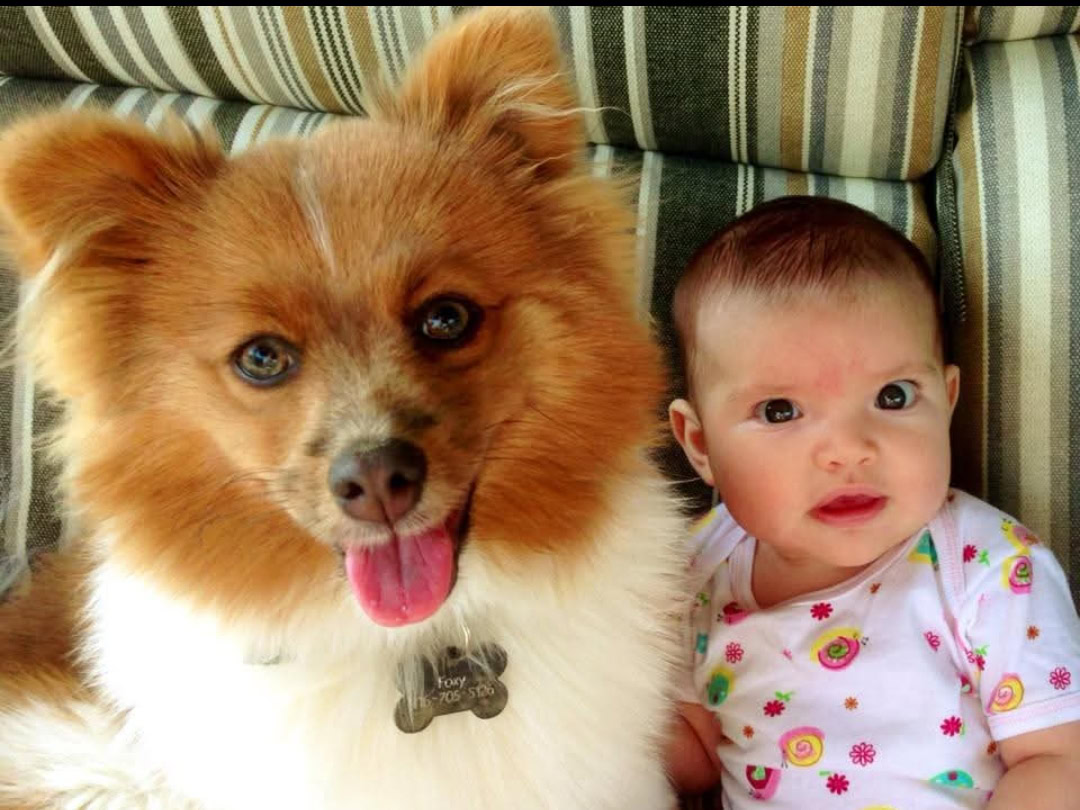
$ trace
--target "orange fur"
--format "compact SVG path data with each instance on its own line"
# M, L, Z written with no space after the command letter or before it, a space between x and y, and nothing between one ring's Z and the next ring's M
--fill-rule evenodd
M0 141L0 209L22 271L29 280L60 250L65 258L44 287L25 336L40 378L68 410L53 449L64 466L65 502L85 532L75 545L95 565L104 559L165 595L213 614L224 626L255 627L270 636L298 612L328 608L342 593L341 562L332 548L344 521L326 488L327 469L334 454L377 422L424 448L430 480L413 521L437 521L475 486L468 544L511 567L552 555L568 560L593 551L597 528L613 517L605 496L614 482L642 474L641 451L653 438L663 382L658 353L633 313L631 221L619 196L580 165L583 135L570 90L559 72L554 33L543 15L491 11L466 20L456 36L441 38L375 120L343 123L307 141L278 141L229 161L211 141L177 126L160 135L101 114L62 112L22 122ZM0 610L0 702L26 690L48 698L56 688L81 689L68 662L78 644L76 570L44 567L27 595ZM445 292L467 296L486 310L476 339L460 350L432 354L417 347L410 325L420 303ZM234 348L260 332L282 335L303 351L302 371L282 386L256 390L228 367Z

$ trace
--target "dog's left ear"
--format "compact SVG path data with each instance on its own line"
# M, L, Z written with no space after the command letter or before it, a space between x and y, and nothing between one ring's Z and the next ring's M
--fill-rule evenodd
M503 156L510 162L535 164L539 177L557 177L572 170L585 143L583 124L572 89L564 74L556 30L548 13L540 9L492 8L469 14L435 37L408 75L396 97L381 104L383 117L484 145L486 155Z

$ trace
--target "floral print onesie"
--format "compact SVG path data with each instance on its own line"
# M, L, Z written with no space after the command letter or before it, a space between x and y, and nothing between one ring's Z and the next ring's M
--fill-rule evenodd
M719 746L725 807L842 808L885 810L984 806L1003 771L996 743L1008 737L1080 719L1080 625L1063 572L1050 551L1019 523L974 497L953 489L940 513L924 528L847 582L759 611L750 590L755 544L720 505L696 525L687 643L689 667L681 695L716 712L730 741Z

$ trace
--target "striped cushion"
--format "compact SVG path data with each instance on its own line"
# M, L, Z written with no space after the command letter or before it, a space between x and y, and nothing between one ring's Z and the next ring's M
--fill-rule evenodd
M712 232L760 202L788 194L813 194L844 199L872 211L911 237L932 258L936 250L936 240L919 185L911 183L819 176L602 146L591 148L588 160L592 171L603 176L615 175L629 178L628 190L637 209L639 301L643 318L651 313L670 358L675 353L668 312L676 279L692 253ZM0 79L0 125L32 107L104 105L118 113L157 123L168 107L199 123L211 123L233 154L274 135L306 135L336 116L138 90L19 79ZM11 484L20 509L7 512L10 521L21 521L16 532L8 530L10 556L24 553L18 538L27 537L31 549L55 544L60 528L50 509L48 470L34 469L29 440L54 414L39 400L34 408L32 381L21 366L19 380L0 376L0 426L15 438L17 450ZM673 443L661 451L661 461L696 505L707 506L711 494L695 478ZM0 320L10 314L18 294L9 283L0 296Z
M953 341L963 371L961 401L955 426L958 483L1021 518L1053 546L1060 560L1073 571L1074 589L1080 582L1080 541L1071 540L1080 519L1080 268L1080 38L1064 37L980 45L970 50L958 121L958 142L954 163L967 308L966 323L956 326Z
M783 7L579 7L552 7L588 117L589 135L594 142L846 176L906 179L924 176L938 161L960 34L961 7ZM451 7L255 7L13 7L0 8L0 74L158 88L221 98L343 113L362 111L362 91L376 80L394 81L432 32L452 17Z
M10 579L18 573L21 561L29 554L52 547L58 540L61 529L53 504L54 471L41 469L39 459L35 459L34 442L55 420L56 414L48 402L36 397L32 381L24 363L6 364L0 365L0 445L4 450L0 457L0 593L4 591ZM6 324L18 301L18 289L11 275L0 273L0 319Z
M129 88L0 77L0 126L33 110L61 106L73 108L88 106L109 107L119 115L131 116L155 125L169 109L199 126L211 125L229 151L237 151L275 136L303 135L310 134L327 121L339 117L328 113L303 111L288 108L224 101L174 93L165 93L139 88Z
M1002 41L1019 40L1080 31L1080 7L1056 6L967 6L966 10L965 37L968 41Z

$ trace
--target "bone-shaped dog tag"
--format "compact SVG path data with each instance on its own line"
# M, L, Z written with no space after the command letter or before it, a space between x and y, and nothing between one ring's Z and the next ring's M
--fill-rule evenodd
M395 707L394 718L397 726L402 732L413 733L423 730L439 715L471 710L480 719L490 719L502 712L508 700L508 689L499 679L507 665L507 654L498 644L484 643L472 655L457 647L448 647L434 659L423 658L399 665L396 679L399 690L404 696L409 673L407 666L420 670L421 692L411 700L403 696Z

